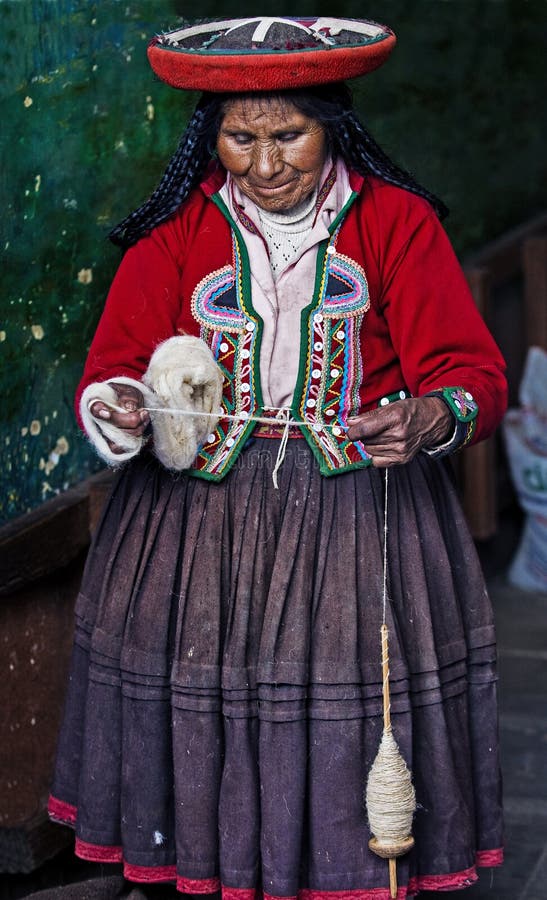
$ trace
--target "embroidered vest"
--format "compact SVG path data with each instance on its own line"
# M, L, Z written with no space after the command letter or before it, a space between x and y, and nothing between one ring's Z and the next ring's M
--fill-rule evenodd
M347 418L359 412L359 389L362 379L362 364L360 352L360 333L370 302L365 272L359 264L336 250L336 243L342 222L357 193L353 194L330 228L330 237L318 246L315 284L311 303L302 311L299 368L291 409L294 419L310 423L300 427L317 460L322 474L327 476L370 465L372 461L361 442L348 440L346 432ZM189 472L195 476L218 481L231 469L255 424L249 417L260 415L263 409L259 370L262 321L252 306L250 268L245 242L221 198L217 194L211 197L230 224L232 233L233 263L210 273L199 282L192 295L192 314L200 326L200 336L207 343L224 375L224 387L221 413L239 418L233 420L222 417L201 448Z

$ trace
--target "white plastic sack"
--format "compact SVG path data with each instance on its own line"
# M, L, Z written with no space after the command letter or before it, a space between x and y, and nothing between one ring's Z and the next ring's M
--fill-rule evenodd
M537 346L529 349L519 393L520 407L507 411L503 427L512 479L520 504L526 515L525 523L519 547L508 572L509 581L522 589L547 592L547 353Z

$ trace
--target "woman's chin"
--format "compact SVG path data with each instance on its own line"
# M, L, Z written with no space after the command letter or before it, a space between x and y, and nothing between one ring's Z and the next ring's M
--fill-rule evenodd
M299 201L295 196L294 185L285 184L278 187L256 188L251 192L249 190L248 195L257 206L267 211L275 211L280 212L287 211L294 207Z
M271 188L254 190L252 194L247 194L256 205L267 212L289 213L307 200L311 192L295 190L294 185L291 184L277 188Z

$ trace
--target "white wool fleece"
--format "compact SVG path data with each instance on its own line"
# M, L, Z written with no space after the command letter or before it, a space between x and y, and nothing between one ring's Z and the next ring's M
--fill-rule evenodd
M154 435L154 453L165 467L171 470L179 471L189 467L206 437L216 426L218 415L205 415L219 412L222 396L223 376L207 344L197 337L185 335L171 338L159 345L152 355L148 368L143 377L143 382L154 394L156 401L154 405L164 409L178 409L195 413L191 416L158 412L150 412Z

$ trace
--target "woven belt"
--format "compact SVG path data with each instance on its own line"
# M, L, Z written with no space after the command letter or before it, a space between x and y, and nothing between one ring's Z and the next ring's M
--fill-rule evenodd
M253 437L266 438L274 438L279 439L282 437L285 430L285 424L272 422L272 424L258 424L253 432ZM303 435L299 428L295 427L290 427L288 434L288 439L299 438L303 438Z
M262 422L258 424L253 432L253 437L281 439L286 434L285 439L298 438L304 437L299 428L295 425L290 427L287 432L285 420L278 418L280 410L266 408L260 414L260 418L264 418L271 419L271 424Z

